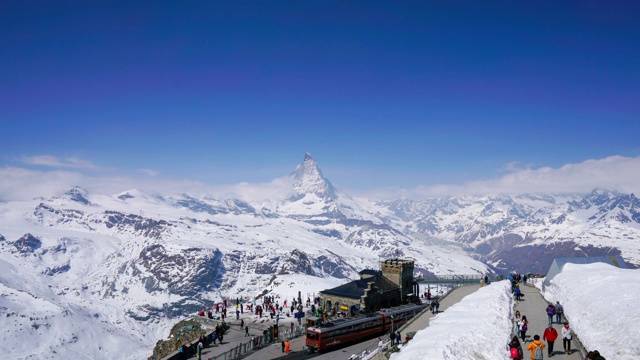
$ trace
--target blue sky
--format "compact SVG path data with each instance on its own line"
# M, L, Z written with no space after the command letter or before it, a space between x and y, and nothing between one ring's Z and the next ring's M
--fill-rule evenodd
M210 185L268 181L289 174L308 152L312 153L329 179L342 188L368 190L393 187L408 189L439 184L459 185L547 168L559 170L567 164L601 164L606 158L636 160L640 154L640 2L417 1L413 2L344 1L173 2L163 1L6 1L0 4L0 166L43 171L65 170L98 176L151 176L164 179L193 179Z

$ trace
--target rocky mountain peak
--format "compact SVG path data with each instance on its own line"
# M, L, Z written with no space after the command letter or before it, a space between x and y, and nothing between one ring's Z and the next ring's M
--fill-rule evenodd
M303 161L301 164L297 165L293 173L295 197L302 197L307 194L314 194L321 198L328 198L335 199L336 197L335 189L331 183L327 179L323 177L322 173L317 163L313 158L310 153L306 153Z
M38 249L42 246L42 242L37 238L31 234L27 233L19 239L13 243L18 252L23 253L31 253Z
M305 161L313 161L315 162L312 156L308 151L305 155L304 160Z
M85 205L89 205L91 204L89 200L87 199L88 193L88 191L79 186L74 186L63 194L63 196L67 197L71 200Z
M586 196L586 199L595 205L600 206L619 195L620 194L614 191L602 188L594 188L590 194Z

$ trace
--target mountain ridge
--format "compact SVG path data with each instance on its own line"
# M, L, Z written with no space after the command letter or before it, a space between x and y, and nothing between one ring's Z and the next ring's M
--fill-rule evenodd
M258 202L183 193L173 195L134 189L104 195L75 186L47 199L34 194L34 200L0 203L0 267L11 270L0 276L4 301L0 296L0 310L12 314L1 323L14 331L4 340L20 349L17 329L29 327L31 336L47 335L57 340L28 351L77 351L68 342L82 343L84 328L65 323L72 320L92 327L107 322L117 325L106 334L93 332L106 340L97 340L96 348L108 346L114 335L123 346L149 349L176 319L220 298L253 297L268 293L287 291L301 277L328 287L356 278L359 270L376 267L380 258L403 257L415 260L417 274L483 274L494 271L544 272L555 255L622 255L633 265L640 263L640 247L636 240L640 234L640 201L633 195L598 188L587 194L536 194L445 197L417 200L372 201L350 198L324 177L317 163L309 153L290 175L290 195L266 205ZM45 309L31 321L20 301ZM93 358L119 357L95 351Z

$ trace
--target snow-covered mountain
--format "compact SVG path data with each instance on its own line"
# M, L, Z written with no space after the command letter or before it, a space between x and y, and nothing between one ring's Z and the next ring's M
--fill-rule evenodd
M633 194L623 194L603 189L595 189L589 194L556 195L550 194L525 194L518 196L499 195L454 197L423 200L400 199L395 201L374 203L380 209L374 212L385 222L401 230L405 235L413 237L422 236L437 244L446 241L462 247L467 251L479 255L498 270L544 273L555 257L621 255L628 261L637 266L640 261L640 200Z
M165 337L171 324L214 300L240 297L251 298L289 288L293 291L301 276L334 286L353 278L364 268L377 268L380 258L396 256L415 258L417 271L425 273L486 273L489 267L464 253L461 249L429 246L427 242L409 237L361 208L358 203L338 190L323 176L316 162L309 154L291 175L289 196L266 205L193 194L160 194L133 189L114 194L102 194L75 187L53 197L0 203L0 284L0 320L3 330L3 352L15 357L43 354L65 357L83 352L93 358L139 358L149 354L156 340Z
M307 154L287 180L287 196L258 204L235 198L218 198L205 194L160 194L136 188L113 194L96 192L74 187L53 197L37 197L30 201L0 201L0 323L3 329L1 351L13 358L47 355L63 358L80 354L94 358L140 358L150 354L153 346L179 318L214 300L240 297L253 298L270 292L294 291L300 281L323 284L317 291L356 278L359 270L378 267L379 258L400 257L415 259L417 272L443 274L489 273L494 265L497 269L544 272L554 257L576 254L620 254L634 264L640 263L640 245L637 240L640 229L640 203L635 196L597 189L587 195L529 194L515 197L500 195L377 202L350 198L325 178L311 155Z

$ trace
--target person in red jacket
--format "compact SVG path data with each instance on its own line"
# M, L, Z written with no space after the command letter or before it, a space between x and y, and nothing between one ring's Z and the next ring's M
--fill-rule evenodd
M546 328L543 334L543 340L546 340L548 345L548 356L551 357L553 353L554 343L558 336L558 332L554 327L553 329L552 323L549 323L548 328Z

